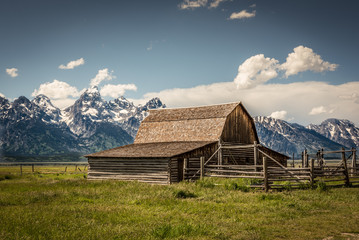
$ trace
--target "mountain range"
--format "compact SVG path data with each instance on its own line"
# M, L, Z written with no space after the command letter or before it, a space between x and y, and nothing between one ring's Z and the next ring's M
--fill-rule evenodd
M54 106L46 95L39 95L30 100L22 96L11 102L7 99L0 96L0 161L23 159L40 158L48 159L52 157L57 160L62 157L67 160L78 160L81 155L132 143L142 120L148 115L147 110L167 107L158 98L154 98L142 105L135 105L123 96L106 102L101 96L96 86L86 90L72 106L62 110ZM337 150L343 147L350 148L359 146L359 128L348 120L328 119L318 125L311 124L305 127L300 125L269 117L258 116L254 119L260 143L279 152L292 156L293 152L298 157L305 148L310 152L315 152L323 147L327 150Z
M107 102L101 96L97 87L93 87L86 90L73 105L65 109L61 110L53 105L48 97L44 95L38 95L32 101L22 96L11 102L7 99L0 97L0 160L18 159L26 157L30 158L35 157L58 155L59 156L64 155L68 158L77 159L84 154L98 151L132 143L138 128L141 122L147 115L147 110L167 107L157 98L153 98L145 104L136 106L133 103L122 97Z
M354 125L353 123L348 120L330 119L325 120L320 125L311 124L306 127L295 123L290 123L283 120L259 116L254 118L254 120L259 138L262 144L272 149L290 156L294 153L295 157L299 157L304 149L311 153L314 153L323 148L328 151L337 150L343 147L348 149L359 147L359 128Z

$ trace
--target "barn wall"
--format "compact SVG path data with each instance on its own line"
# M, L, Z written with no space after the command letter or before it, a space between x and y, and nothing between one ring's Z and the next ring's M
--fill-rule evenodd
M170 183L175 183L179 182L178 173L178 159L176 158L174 158L170 160L170 165L169 165L170 167L169 171L170 177Z
M242 105L240 104L229 114L226 120L224 128L221 137L222 141L227 142L233 142L245 144L250 144L255 142L253 141L258 141L257 139L256 132L252 117L248 114Z
M194 150L187 153L182 154L175 158L172 158L171 163L172 161L171 168L171 181L172 183L179 182L179 177L178 179L179 174L183 174L183 167L187 168L183 177L183 180L187 180L191 178L200 168L200 157L205 157L205 161L210 158L217 149L218 147L218 143L214 143ZM214 157L211 161L212 165L213 164L217 161L217 157ZM196 179L200 176L199 175L196 177L192 179ZM182 167L178 167L181 166L182 164Z
M218 142L207 145L203 147L198 148L187 153L182 154L177 157L184 158L198 158L202 156L203 156L207 159L216 151L218 147Z
M260 147L261 150L278 161L284 166L287 167L287 163L288 157L286 157L286 156L276 152L267 148ZM270 166L274 166L278 167L278 164L273 161L270 159L268 159L268 165ZM260 164L262 164L263 154L260 154Z
M109 158L89 157L88 160L89 164L88 175L88 179L105 179L128 180L136 180L142 182L161 184L169 184L169 158Z

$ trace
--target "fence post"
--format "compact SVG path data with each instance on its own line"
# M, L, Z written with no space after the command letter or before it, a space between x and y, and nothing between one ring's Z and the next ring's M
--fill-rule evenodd
M349 186L350 184L349 175L347 165L347 161L345 155L345 150L342 146L342 160L344 168L345 182L345 186Z
M324 150L322 147L320 157L320 167L323 168L324 160Z
M188 158L184 158L183 169L183 180L187 179L186 178L186 174L188 166Z
M306 148L305 150L305 167L307 168L309 164L308 153Z
M221 146L222 146L221 139L219 140L219 144L218 159L218 165L223 165L223 156L222 152L223 150Z
M21 163L20 165L20 175L22 175L23 174L22 165Z
M265 192L268 192L269 188L268 177L268 168L267 157L264 156L263 159L263 167L264 183L264 188Z
M294 153L292 155L292 161L293 159L292 165L293 169L295 166Z
M34 173L34 164L32 164L32 173Z
M258 142L254 141L254 164L255 170L257 173L257 143Z
M313 187L315 177L314 174L314 161L316 161L312 158L311 157L310 172L310 182Z
M352 173L353 175L356 174L357 167L356 162L356 149L354 148L352 148Z
M321 159L320 161L321 157L321 153L320 150L318 150L317 155L317 165L322 168L321 164L320 163Z
M304 152L302 152L302 168L304 168Z
M200 157L200 179L202 180L204 176L204 157L202 157L204 156Z

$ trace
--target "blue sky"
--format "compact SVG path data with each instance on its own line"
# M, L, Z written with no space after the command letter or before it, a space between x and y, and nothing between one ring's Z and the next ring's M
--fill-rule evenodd
M293 1L219 0L107 1L71 1L3 0L0 9L0 94L10 99L23 95L29 98L41 93L48 95L56 106L62 107L69 106L89 85L97 85L106 100L123 95L137 104L157 95L170 107L177 107L242 101L252 115L271 116L302 124L317 123L329 117L345 118L359 124L359 86L357 70L359 51L358 11L359 5L356 1Z

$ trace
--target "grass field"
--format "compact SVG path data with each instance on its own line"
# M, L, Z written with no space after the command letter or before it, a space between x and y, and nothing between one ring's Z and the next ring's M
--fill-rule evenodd
M183 183L166 186L152 185L134 182L106 181L90 181L86 179L86 173L82 172L69 174L61 171L55 174L45 174L37 173L20 175L0 174L0 239L359 239L359 188L342 188L301 190L265 193L261 191L253 191L244 186L248 183L241 180L206 179L193 183Z

